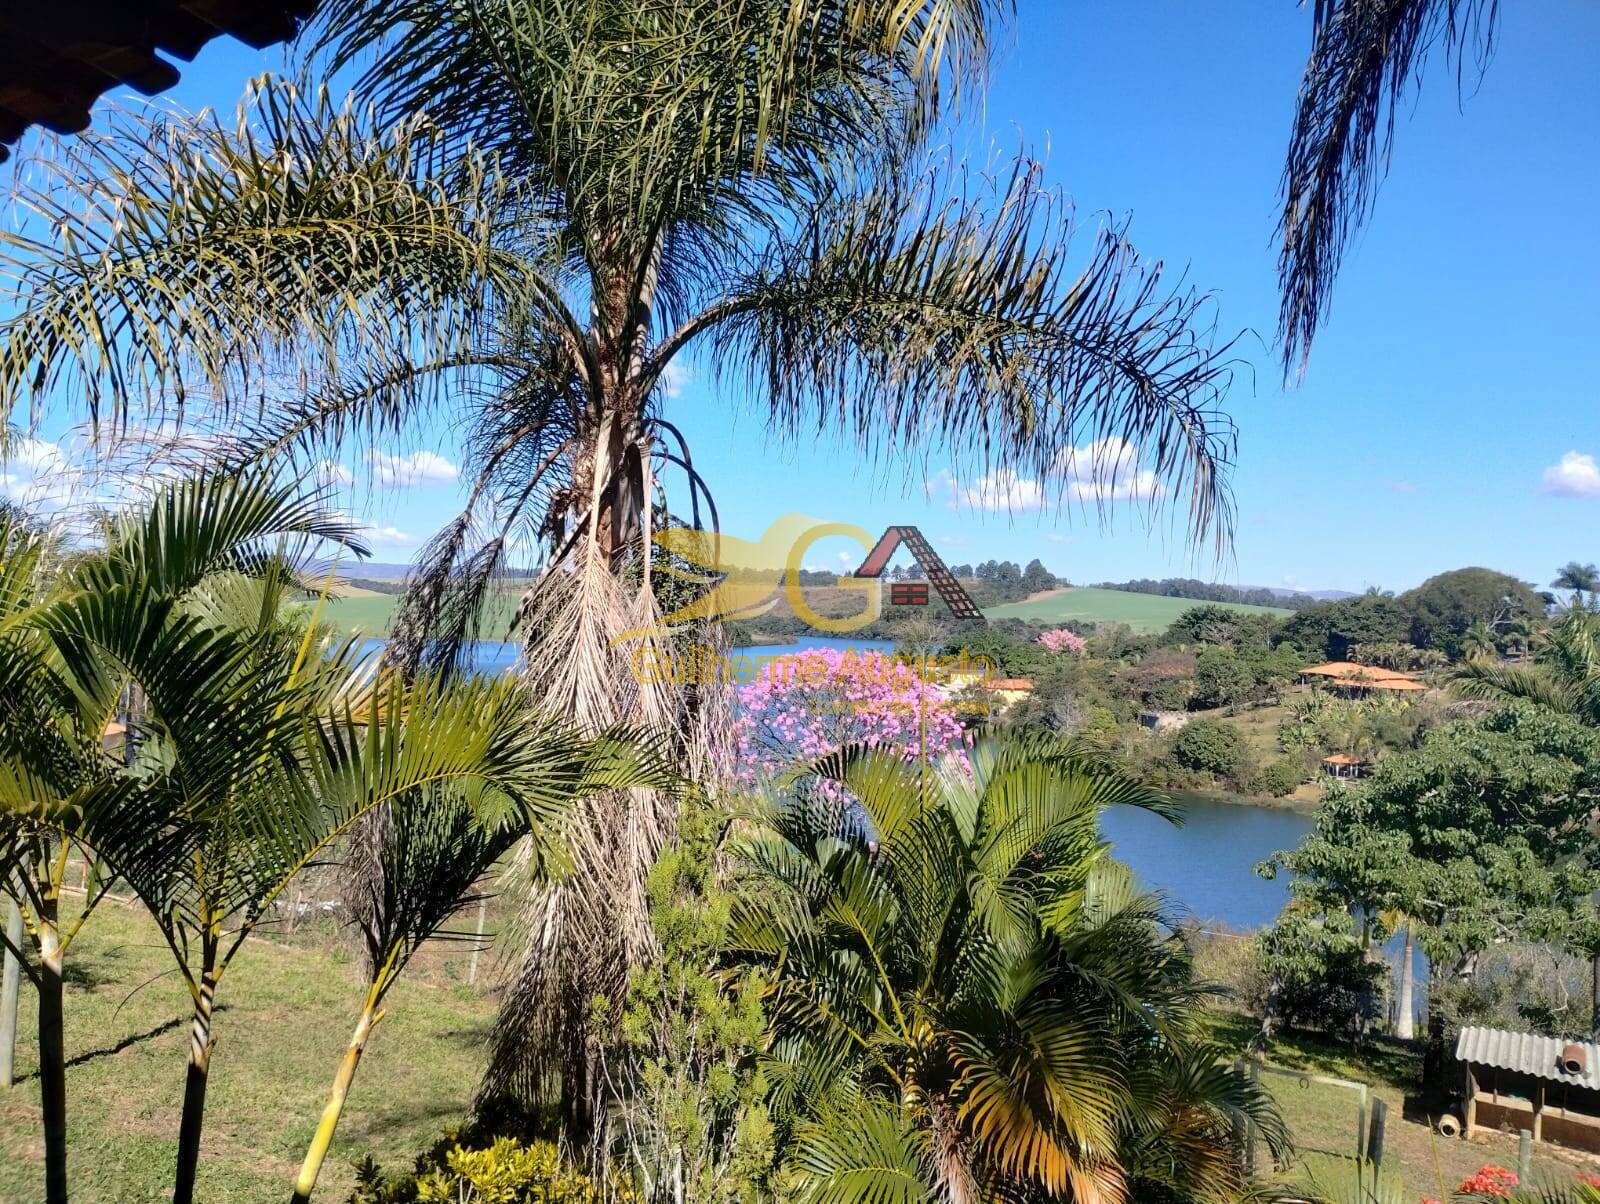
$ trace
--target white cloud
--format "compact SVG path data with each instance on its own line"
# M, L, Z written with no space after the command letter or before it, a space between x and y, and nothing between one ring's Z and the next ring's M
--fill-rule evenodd
M1070 536L1059 532L1049 532L1045 534L1045 539L1052 544L1062 544L1070 541Z
M1070 448L1058 460L1056 470L1064 480L1064 495L1067 499L1081 501L1145 500L1160 495L1160 482L1153 471L1139 468L1139 449L1129 441L1116 437L1109 437L1083 446Z
M1539 492L1555 496L1578 498L1591 498L1600 497L1600 468L1594 455L1580 453L1575 450L1570 450L1563 455L1558 463L1544 469Z
M1034 510L1057 500L1100 503L1123 500L1150 500L1160 495L1163 487L1154 471L1140 467L1139 448L1125 439L1111 437L1065 450L1042 478L1021 477L1012 469L1002 469L982 477L963 490L950 481L951 504L998 511ZM926 481L930 491L946 479L941 476Z
M937 537L940 544L955 548L963 548L967 546L968 542L965 537L958 535L942 535Z
M368 541L376 545L403 547L414 546L417 542L417 538L392 526L366 527L362 533Z
M982 477L960 492L960 500L971 507L996 511L1030 510L1038 508L1044 500L1044 492L1038 480L1019 477L1013 469L1002 469Z
M420 451L408 456L397 456L374 450L367 453L367 461L377 482L385 486L401 486L415 484L444 484L454 482L458 475L458 469L452 462L432 452Z
M678 399L682 394L683 390L693 379L692 369L675 359L667 364L659 379L659 386L666 399Z

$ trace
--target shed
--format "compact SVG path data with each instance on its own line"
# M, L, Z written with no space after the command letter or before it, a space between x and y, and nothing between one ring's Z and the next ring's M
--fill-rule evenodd
M1600 1044L1526 1032L1467 1025L1459 1034L1455 1052L1465 1077L1464 1135L1471 1137L1478 1128L1530 1130L1534 1139L1600 1153Z

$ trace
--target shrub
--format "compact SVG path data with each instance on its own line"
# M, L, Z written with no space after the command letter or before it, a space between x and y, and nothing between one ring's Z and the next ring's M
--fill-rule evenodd
M1066 628L1059 628L1044 632L1038 638L1037 643L1049 652L1058 654L1063 652L1081 656L1085 650L1087 640Z
M1210 719L1199 719L1188 724L1175 735L1171 750L1173 760L1181 767L1222 777L1234 777L1243 765L1247 751L1244 739L1237 729L1225 723Z
M1243 793L1264 797L1280 798L1291 794L1306 778L1304 767L1299 761L1291 758L1280 758L1249 774L1240 784Z
M349 1198L350 1204L603 1204L635 1204L636 1196L625 1183L614 1183L605 1188L564 1161L555 1145L546 1141L525 1144L512 1137L502 1137L486 1148L474 1149L447 1140L419 1159L415 1173L386 1180L369 1161L359 1171L359 1185Z

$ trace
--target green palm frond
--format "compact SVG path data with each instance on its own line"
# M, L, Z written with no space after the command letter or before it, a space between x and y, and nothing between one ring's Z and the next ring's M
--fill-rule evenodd
M1113 802L1142 802L1166 811L1167 801L1134 786L1102 758L1061 741L1011 736L982 739L960 756L926 767L891 750L854 747L798 768L736 849L742 877L732 925L734 948L769 969L772 1081L808 1127L796 1163L814 1190L838 1199L897 1198L928 1189L953 1199L1120 1193L1148 1158L1159 1159L1196 1194L1219 1196L1244 1180L1234 1154L1237 1125L1255 1124L1271 1144L1281 1133L1266 1097L1218 1066L1216 1051L1196 1044L1195 1006L1208 991L1194 980L1186 946L1172 935L1157 898L1138 890L1098 837L1098 812ZM836 1114L861 1115L868 1132L828 1135ZM849 807L818 785L849 790ZM833 1102L814 1108L805 1092Z
M420 361L471 354L479 321L490 305L539 293L526 261L493 246L493 218L504 201L504 182L469 152L454 157L450 185L437 180L438 131L423 118L410 118L387 130L373 130L362 110L266 77L256 84L234 127L211 115L122 116L61 146L18 179L17 200L31 216L19 232L0 232L0 279L9 293L29 300L0 326L0 396L11 404L75 390L87 399L92 417L123 421L136 406L155 411L195 393L225 405L240 404L259 379L288 376L302 395L334 387L352 356L361 371L392 373Z
M805 1174L802 1198L815 1204L926 1204L941 1197L930 1163L926 1137L908 1124L900 1110L867 1100L855 1100L852 1107L830 1109L797 1131L795 1164Z
M1232 375L1228 352L1194 336L1206 323L1203 296L1164 290L1159 266L1139 261L1120 228L1102 231L1085 267L1072 269L1072 219L1065 199L1043 188L1038 167L1023 163L1001 191L950 201L950 182L940 171L903 181L898 172L860 194L825 198L789 238L778 238L716 304L673 336L663 349L701 344L719 371L770 397L776 423L791 434L831 423L870 450L912 454L936 443L958 457L957 471L1008 467L1038 475L1051 494L1090 499L1103 516L1111 498L1157 501L1148 472L1185 503L1194 536L1232 537L1232 510L1227 480L1236 438L1219 405Z

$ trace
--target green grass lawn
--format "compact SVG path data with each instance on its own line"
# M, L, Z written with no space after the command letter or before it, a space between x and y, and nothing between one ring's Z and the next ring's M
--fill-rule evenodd
M187 1046L188 994L167 970L171 960L151 923L138 912L110 901L103 903L69 951L66 1020L71 1192L77 1204L142 1204L169 1199ZM251 940L222 982L197 1198L211 1204L286 1200L360 1004L355 971L340 942L325 936L315 947L288 947L275 940ZM461 982L467 954L455 945L447 961L436 960L396 986L363 1060L315 1198L339 1204L353 1188L352 1162L369 1152L391 1171L405 1167L447 1127L461 1122L481 1074L494 1000ZM0 1201L33 1201L43 1197L32 990L24 984L17 1064L22 1081L0 1097Z
M1042 622L1125 623L1138 632L1162 632L1183 612L1195 606L1210 604L1193 600L1115 590L1073 587L1032 600L987 607L983 613L991 619L1010 617ZM1286 609L1226 603L1227 608L1249 613L1268 613L1282 616L1292 613Z

